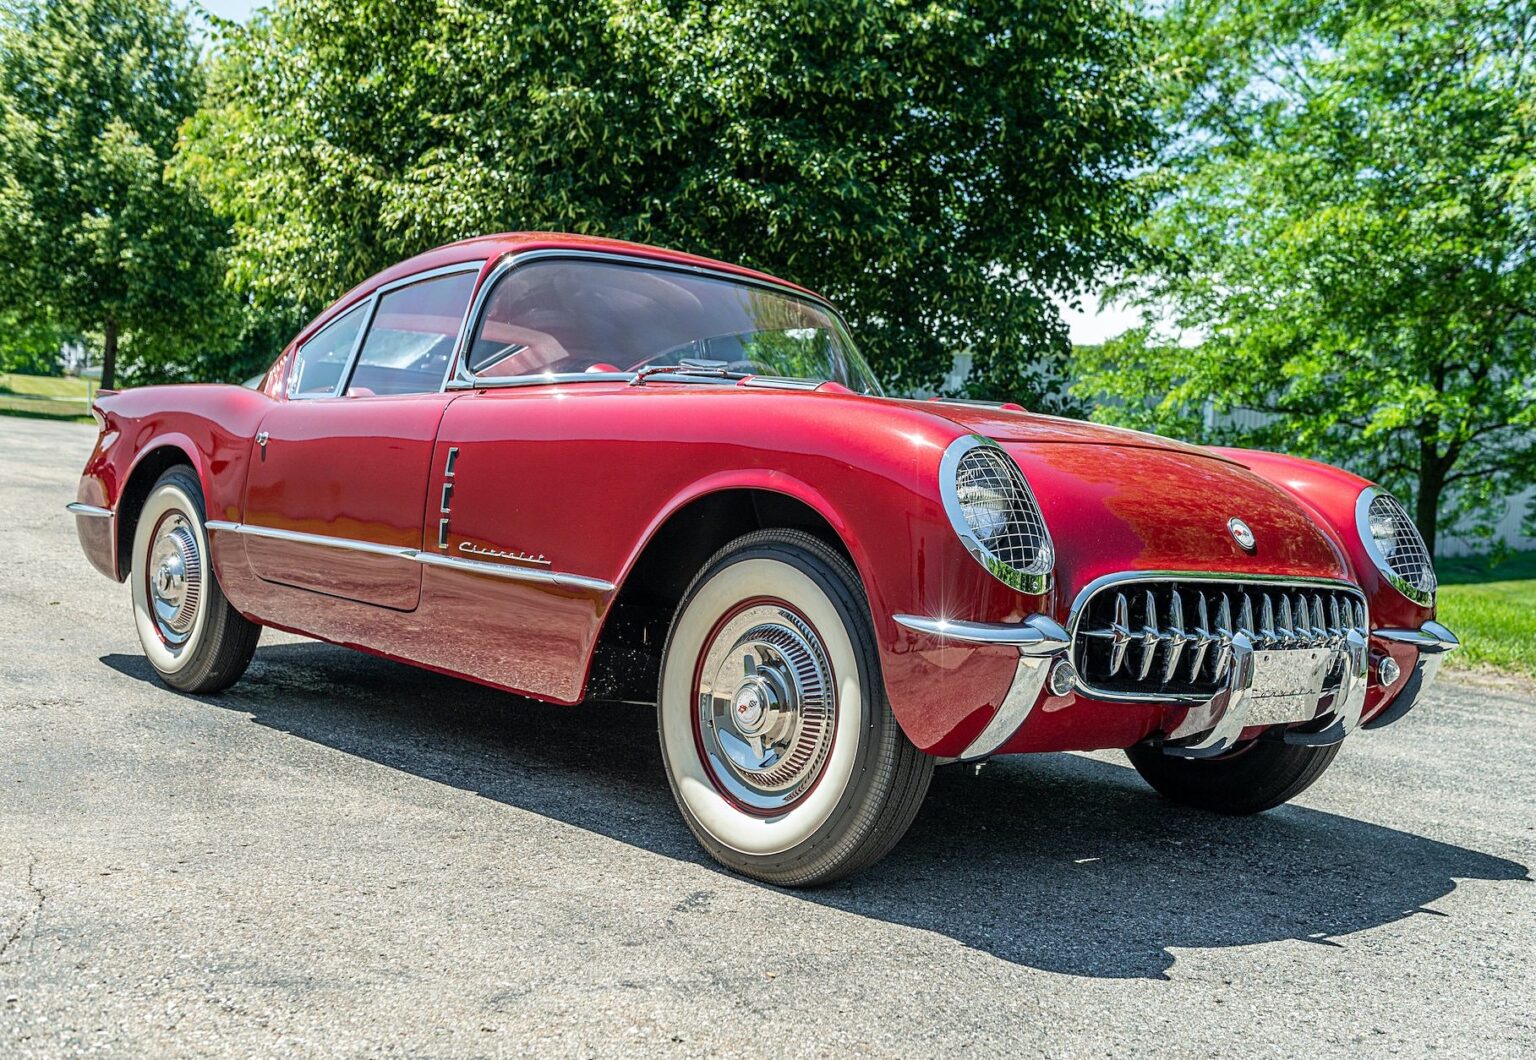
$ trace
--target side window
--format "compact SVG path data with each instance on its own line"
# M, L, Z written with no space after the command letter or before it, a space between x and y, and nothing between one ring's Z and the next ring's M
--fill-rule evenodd
M348 396L359 397L437 392L443 382L477 274L473 269L415 282L382 295L346 391Z
M293 397L321 397L333 395L353 349L359 331L365 319L366 301L338 317L299 349L288 377L288 396Z

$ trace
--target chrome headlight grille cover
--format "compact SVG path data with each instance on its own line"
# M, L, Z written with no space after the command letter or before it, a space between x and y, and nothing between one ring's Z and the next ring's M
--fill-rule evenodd
M945 511L967 551L1002 582L1022 592L1037 594L1047 591L1054 562L1054 548L1040 510L1024 475L1015 462L995 441L972 434L958 439L945 450L940 467L940 493Z
M1433 602L1437 584L1433 563L1418 529L1402 504L1389 494L1373 486L1361 492L1356 505L1357 531L1364 547L1383 576L1400 592L1414 602L1427 605Z

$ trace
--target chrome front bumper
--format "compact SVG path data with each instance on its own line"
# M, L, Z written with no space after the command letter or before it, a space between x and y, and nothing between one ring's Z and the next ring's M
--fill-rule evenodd
M978 760L997 752L1021 727L1036 704L1053 668L1060 662L1070 665L1071 638L1065 628L1049 617L1037 613L1016 624L973 623L906 615L893 616L899 626L923 635L965 643L1016 648L1020 655L1011 685L989 724L958 756L961 761ZM1232 639L1233 658L1225 687L1207 701L1194 705L1163 742L1164 753L1179 757L1204 758L1224 754L1236 744L1247 727L1265 722L1254 719L1254 642L1240 631ZM1351 629L1338 650L1344 661L1344 671L1328 712L1300 728L1284 729L1282 738L1289 743L1311 746L1334 745L1360 725L1372 669L1367 638ZM1364 727L1374 729L1395 722L1410 710L1437 673L1445 654L1459 646L1457 638L1444 626L1431 620L1418 630L1377 629L1371 636L1416 647L1419 653L1414 669L1392 703Z
M1417 649L1417 661L1397 695L1387 707L1364 724L1363 728L1371 730L1387 726L1400 719L1410 711L1437 675L1446 654L1460 646L1458 638L1445 626L1435 621L1429 621L1418 629L1384 629L1376 631L1374 635L1382 639L1412 646Z
M992 720L958 757L961 762L982 759L996 752L1023 724L1033 709L1056 661L1069 659L1070 637L1061 625L1047 616L1035 614L1016 624L991 624L954 621L896 614L895 621L904 628L932 637L965 643L1017 648L1019 658L1011 684Z

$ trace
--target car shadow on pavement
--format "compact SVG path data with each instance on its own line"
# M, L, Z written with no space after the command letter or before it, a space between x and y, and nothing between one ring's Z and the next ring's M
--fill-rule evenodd
M1130 768L1060 753L1002 759L976 775L962 766L939 769L922 812L901 844L870 872L825 888L787 893L849 913L939 933L1011 962L1065 974L1122 978L1165 978L1174 948L1238 946L1286 939L1336 946L1335 938L1415 915L1448 915L1423 908L1453 891L1457 880L1528 880L1528 868L1512 861L1331 813L1291 805L1255 818L1232 819L1177 807L1155 796ZM714 867L697 847L676 811L662 768L651 709L619 704L554 707L329 645L302 643L263 647L243 680L225 695L188 699L250 715L258 724L600 834L662 856ZM144 658L114 653L101 661L124 675L156 681Z

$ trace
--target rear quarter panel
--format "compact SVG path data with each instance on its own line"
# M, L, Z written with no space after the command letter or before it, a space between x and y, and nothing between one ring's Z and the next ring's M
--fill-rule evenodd
M118 512L110 557L88 547L94 565L120 581L124 574L124 551L131 542L132 520L120 511L126 490L147 490L148 459L157 466L166 449L173 449L193 467L201 483L208 519L238 520L246 468L256 427L272 399L259 391L231 385L191 384L137 388L100 398L95 405L104 422L79 483L76 500Z

